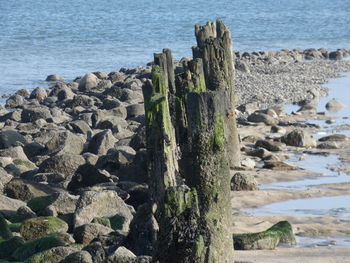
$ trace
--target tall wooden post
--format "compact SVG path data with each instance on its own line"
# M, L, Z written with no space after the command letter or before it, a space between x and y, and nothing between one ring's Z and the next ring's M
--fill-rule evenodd
M153 201L157 206L156 218L159 224L159 231L155 247L154 262L166 263L229 263L233 262L233 246L231 226L230 177L230 167L233 162L233 156L239 156L239 152L232 152L238 147L229 147L230 143L239 141L232 138L238 134L233 132L234 117L230 113L233 108L233 75L232 57L229 31L221 21L200 28L196 25L196 35L199 46L193 50L197 58L184 64L184 72L175 79L170 50L166 49L160 54L155 54L155 65L152 70L152 83L146 83L143 88L145 100L147 146L149 157L150 186ZM174 113L175 118L170 118L170 113ZM212 79L214 73L219 74Z

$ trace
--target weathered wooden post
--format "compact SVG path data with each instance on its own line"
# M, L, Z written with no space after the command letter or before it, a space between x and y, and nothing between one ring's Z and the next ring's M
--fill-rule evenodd
M196 26L196 34L199 47L194 49L195 59L184 64L184 72L175 78L170 50L165 50L160 54L155 54L155 64L152 70L152 83L146 83L143 88L145 100L147 146L149 157L149 170L151 181L152 202L157 206L156 218L159 224L159 231L155 247L154 262L166 263L215 263L233 263L233 246L231 226L230 179L230 165L235 162L233 156L239 156L239 152L233 152L238 147L228 147L230 143L239 143L236 137L234 117L230 113L233 109L233 72L230 33L221 20L215 23L209 23L203 27ZM172 119L170 113L176 117Z

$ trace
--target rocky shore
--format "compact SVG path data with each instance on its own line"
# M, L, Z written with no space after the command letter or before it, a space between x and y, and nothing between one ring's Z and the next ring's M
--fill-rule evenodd
M148 197L148 183L142 86L150 78L151 66L132 69L123 68L118 72L93 72L69 82L57 75L48 76L49 89L20 90L8 97L5 106L0 106L0 240L0 259L12 261L45 262L151 262L152 242L158 229L156 221L146 208ZM316 147L320 145L303 133L288 136L281 124L291 121L296 122L304 116L287 116L278 105L289 103L301 103L308 114L313 113L312 101L328 92L322 84L332 77L340 77L339 72L350 72L350 61L341 59L350 55L350 50L328 51L324 49L303 50L290 50L244 53L236 52L235 64L236 68L237 116L244 134L257 123L262 123L270 129L272 125L282 140L266 140L267 132L261 139L246 137L242 144L242 153L259 158L272 158L265 161L266 168L273 170L277 168L289 169L288 165L269 152L279 151L286 145L294 147ZM243 158L241 170L253 169L251 158ZM176 65L176 72L182 72L181 60ZM288 127L288 132L293 132L294 127Z

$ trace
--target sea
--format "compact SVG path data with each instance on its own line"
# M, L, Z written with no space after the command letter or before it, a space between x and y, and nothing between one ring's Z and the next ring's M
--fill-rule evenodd
M234 43L233 50L246 51L275 50L286 48L318 48L323 47L331 49L350 48L350 0L218 0L214 1L210 0L135 0L131 1L115 0L0 0L0 94L10 93L23 88L31 89L46 84L42 82L50 74L59 74L69 80L88 72L101 71L117 71L122 67L130 67L143 66L153 59L153 53L159 52L164 48L171 48L176 59L186 56L191 56L191 47L195 44L194 25L217 19L223 20L231 30Z

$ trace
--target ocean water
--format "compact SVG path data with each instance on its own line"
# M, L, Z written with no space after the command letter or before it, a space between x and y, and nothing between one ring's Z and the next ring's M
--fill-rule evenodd
M124 1L120 0L58 0L54 1L42 0L18 0L12 1L0 0L0 94L12 92L21 88L34 88L50 74L57 73L68 79L93 71L115 71L122 67L132 67L143 65L152 60L152 54L165 47L173 49L175 58L191 55L191 46L195 45L194 24L203 24L207 21L219 18L225 21L231 29L234 42L234 49L243 51L270 50L285 48L295 48L324 47L332 49L341 48L350 48L350 0L266 0L262 1L246 0L189 0L165 0L161 1L149 0Z

